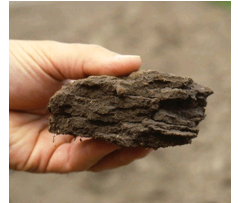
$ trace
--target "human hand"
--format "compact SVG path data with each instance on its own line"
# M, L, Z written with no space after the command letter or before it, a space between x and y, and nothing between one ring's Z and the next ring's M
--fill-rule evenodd
M10 40L9 45L9 57L10 59L9 76L9 161L10 169L43 173L44 172L68 173L68 172L89 170L90 171L100 171L114 168L128 164L137 159L145 156L151 151L139 147L133 148L123 148L103 140L82 138L82 142L75 140L71 135L61 135L57 136L53 144L53 134L48 132L48 120L49 114L46 108L49 99L64 83L68 79L78 79L86 77L90 75L112 75L117 76L126 75L133 71L138 70L141 64L141 60L139 56L123 56L96 45L74 44L69 44L50 41L24 41Z

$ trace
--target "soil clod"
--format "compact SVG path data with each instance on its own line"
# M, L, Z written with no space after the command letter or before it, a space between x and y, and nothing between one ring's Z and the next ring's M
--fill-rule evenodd
M99 138L126 147L134 147L139 146L156 149L162 147L190 144L193 138L197 137L199 131L197 126L205 117L206 98L214 92L211 89L197 84L190 78L173 75L156 71L139 71L131 73L129 76L120 77L108 76L93 76L65 84L49 101L48 108L52 115L49 120L49 131L55 134L69 134L75 136Z

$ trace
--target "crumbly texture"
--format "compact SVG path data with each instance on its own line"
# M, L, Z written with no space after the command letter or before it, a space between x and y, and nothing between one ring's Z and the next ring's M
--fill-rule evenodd
M138 71L124 77L104 76L93 76L65 84L49 101L48 108L52 115L49 120L49 131L55 134L67 134L75 136L100 138L118 145L128 147L134 147L139 146L156 149L162 147L190 144L193 138L197 137L199 131L197 127L200 121L204 119L205 115L206 98L213 93L211 89L204 87L193 82L191 78L177 76L156 71Z

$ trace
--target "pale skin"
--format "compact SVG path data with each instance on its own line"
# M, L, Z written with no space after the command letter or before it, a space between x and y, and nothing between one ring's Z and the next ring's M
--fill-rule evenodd
M10 169L24 171L43 173L53 172L58 173L66 173L80 171L92 171L96 172L116 168L130 163L147 155L151 150L138 147L134 148L123 148L111 143L96 139L90 139L82 138L82 142L78 139L74 140L73 136L67 135L60 135L56 136L53 143L53 134L48 132L48 120L49 114L46 108L49 99L57 90L61 88L62 84L69 79L80 79L92 75L112 75L117 76L126 75L139 69L141 65L141 58L138 56L124 56L108 50L102 47L96 45L76 44L69 44L50 41L28 41L10 40L9 45L9 132L9 161Z

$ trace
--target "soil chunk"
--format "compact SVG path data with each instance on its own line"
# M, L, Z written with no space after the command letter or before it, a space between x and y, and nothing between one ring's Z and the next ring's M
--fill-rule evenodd
M214 92L211 89L200 85L196 83L190 78L178 76L166 73L161 73L157 71L139 71L131 73L129 76L120 77L108 76L92 76L69 83L65 84L49 101L48 108L52 115L49 119L49 132L56 134L67 134L75 136L99 138L126 147L134 147L139 146L156 149L162 147L190 144L193 138L197 137L199 131L197 126L205 117L206 98Z

